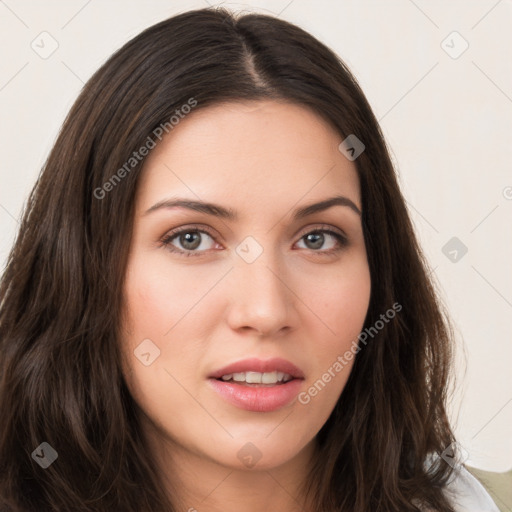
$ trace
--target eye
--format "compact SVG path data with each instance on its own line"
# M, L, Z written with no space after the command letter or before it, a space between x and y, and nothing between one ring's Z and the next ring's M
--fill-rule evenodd
M162 240L162 244L172 252L182 253L186 256L196 256L205 251L212 249L215 244L213 237L214 236L204 229L199 229L191 227L182 228L174 230L167 234Z
M305 247L300 247L317 252L330 254L339 251L348 244L346 237L341 234L330 229L316 229L309 232L302 236L298 243L304 241ZM327 248L325 246L327 242Z
M172 252L187 256L199 256L203 253L210 250L215 250L216 243L213 233L211 233L205 228L200 229L197 227L188 226L190 227L178 228L166 234L161 241L162 245ZM330 228L318 228L304 234L299 240L298 244L304 241L305 246L298 248L309 250L319 254L329 255L338 252L348 245L346 237Z

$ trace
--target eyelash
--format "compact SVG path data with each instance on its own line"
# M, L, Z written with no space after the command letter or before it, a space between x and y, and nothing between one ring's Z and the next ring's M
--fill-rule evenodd
M179 249L172 245L172 241L184 233L201 233L209 235L215 242L215 238L212 232L208 229L204 227L189 226L184 228L178 228L169 232L162 238L161 243L165 248L172 252L188 257L194 257L199 256L208 251L186 251ZM338 247L333 248L326 250L308 250L320 255L330 256L340 251L348 245L348 241L345 236L331 229L327 226L321 226L305 233L298 239L301 240L310 234L326 233L327 234L333 236L338 243Z

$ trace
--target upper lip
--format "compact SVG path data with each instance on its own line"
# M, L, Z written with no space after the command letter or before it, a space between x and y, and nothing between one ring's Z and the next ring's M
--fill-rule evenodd
M289 361L281 358L275 358L264 360L254 358L250 358L235 362L215 371L209 375L209 377L218 379L227 374L239 373L252 371L261 373L272 372L276 371L288 374L297 379L304 379L304 373L295 365Z

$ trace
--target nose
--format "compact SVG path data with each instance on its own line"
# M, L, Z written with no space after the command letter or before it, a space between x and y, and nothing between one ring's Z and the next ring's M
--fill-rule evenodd
M296 297L293 291L293 286L283 264L265 250L260 257L252 263L247 263L240 259L235 263L235 267L229 277L229 292L230 296L228 318L228 322L231 328L237 331L253 331L264 337L275 337L296 328L298 320L298 313L296 307Z

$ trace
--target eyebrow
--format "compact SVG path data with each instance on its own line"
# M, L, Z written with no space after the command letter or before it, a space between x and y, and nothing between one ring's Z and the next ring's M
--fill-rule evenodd
M212 203L196 200L181 198L175 199L165 199L155 204L146 211L144 215L163 209L170 209L178 207L184 208L232 221L238 220L238 214L234 210ZM318 202L295 209L292 214L292 219L299 220L313 214L324 211L334 206L342 206L347 207L360 216L361 212L354 202L345 196L338 195Z

